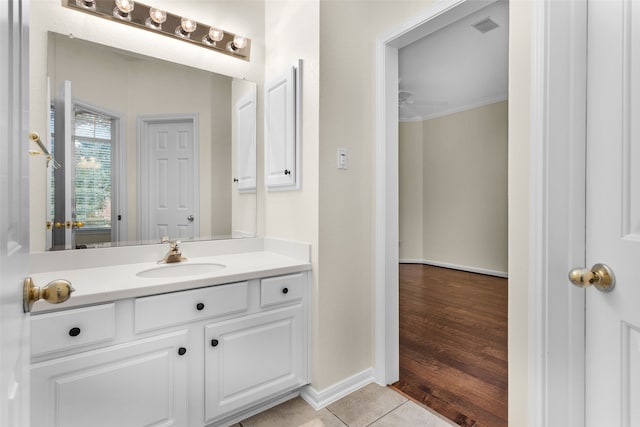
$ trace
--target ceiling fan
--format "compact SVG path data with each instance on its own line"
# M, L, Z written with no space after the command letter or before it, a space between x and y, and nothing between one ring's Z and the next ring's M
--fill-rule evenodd
M445 107L449 104L448 101L437 101L415 102L414 97L415 93L410 91L400 89L398 92L398 101L400 117L402 119L418 119L424 116L420 111L420 107Z

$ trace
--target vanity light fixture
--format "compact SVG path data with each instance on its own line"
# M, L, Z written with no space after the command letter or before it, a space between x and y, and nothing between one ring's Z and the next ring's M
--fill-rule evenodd
M167 17L167 13L163 10L157 8L151 7L149 10L149 17L145 21L145 25L146 27L158 30L162 28L162 24L166 21Z
M62 0L62 5L71 9L150 31L210 49L214 51L248 61L250 60L251 40L246 37L227 32L217 27L201 23L193 19L175 14L131 0Z
M130 21L131 17L130 13L134 10L135 4L133 0L115 0L116 7L113 10L113 16L117 18L126 20Z

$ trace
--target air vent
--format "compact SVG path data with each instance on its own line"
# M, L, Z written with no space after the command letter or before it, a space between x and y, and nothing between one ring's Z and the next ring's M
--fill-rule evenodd
M485 19L474 24L472 24L472 26L482 33L486 33L498 27L499 25L489 17Z

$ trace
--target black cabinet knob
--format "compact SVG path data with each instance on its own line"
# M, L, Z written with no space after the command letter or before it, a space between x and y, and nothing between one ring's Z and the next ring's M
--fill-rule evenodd
M289 291L287 287L286 287L282 289L282 293L285 294L289 293L287 292Z
M69 335L73 337L74 337L78 336L81 332L81 329L77 327L74 327L69 330Z
M289 170L284 170L284 174L287 175L291 175L291 171Z
M219 342L217 339L212 339L211 342L211 346L214 347L218 346Z
M204 303L197 303L196 308L199 311L203 310L205 307Z
M239 179L237 178L233 178L233 182L235 183L239 182Z
M181 356L185 354L186 354L187 350L185 347L180 347L178 350L178 354Z

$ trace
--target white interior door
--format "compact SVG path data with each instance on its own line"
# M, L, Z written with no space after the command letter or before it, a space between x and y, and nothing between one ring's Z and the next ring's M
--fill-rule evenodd
M22 310L22 282L29 272L29 199L28 128L28 2L19 0L0 2L0 199L0 425L4 427L29 427L29 317Z
M198 234L199 215L197 203L198 187L198 178L197 145L194 120L181 120L168 119L164 120L153 120L145 122L144 138L141 142L146 151L141 160L142 169L140 173L146 177L141 183L140 198L143 203L140 220L142 235L142 240L159 240L166 236L173 240L192 239Z
M640 44L640 3L632 0L620 0L608 1L589 1L588 27L587 200L587 264L604 263L611 267L616 277L616 287L609 293L599 292L595 289L586 289L586 417L588 426L640 426L640 273L637 269L640 256Z

